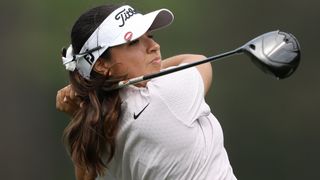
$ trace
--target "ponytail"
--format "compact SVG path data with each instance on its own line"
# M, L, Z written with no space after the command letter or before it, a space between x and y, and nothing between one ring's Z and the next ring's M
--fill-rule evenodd
M79 75L80 74L76 72L70 74L71 83L75 91L84 102L82 107L75 112L71 121L64 131L64 141L68 148L71 156L74 163L79 166L86 169L90 172L94 172L102 176L104 170L112 159L115 153L116 137L119 125L119 120L121 113L121 99L119 94L119 90L108 92L101 90L101 82L90 83ZM80 83L76 80L87 81L87 83Z
M69 74L72 87L84 104L74 113L71 121L65 129L63 135L63 139L66 146L75 165L92 173L102 175L107 165L112 159L115 153L116 141L116 137L119 126L119 121L121 113L121 101L118 89L110 92L103 91L115 85L118 81L123 79L125 77L109 77L93 72L92 70L90 80L84 78L75 70ZM79 53L83 45L95 30L111 12L121 6L119 5L106 5L93 8L81 15L74 25L71 32L71 42L74 52L75 53ZM110 59L110 52L108 49L99 57L106 60Z

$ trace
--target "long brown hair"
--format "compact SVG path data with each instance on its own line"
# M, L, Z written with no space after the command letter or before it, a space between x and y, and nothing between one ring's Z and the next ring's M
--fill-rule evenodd
M65 129L64 131L63 138L73 161L75 165L87 170L91 173L102 175L104 170L112 159L115 152L115 140L119 125L119 120L121 113L121 100L119 94L119 90L109 91L105 91L106 88L110 88L125 77L115 77L99 74L93 71L91 72L90 81L84 78L75 70L74 72L70 72L70 80L72 87L81 99L84 105L75 112L71 121ZM83 45L93 32L113 10L119 7L119 5L104 5L92 9L81 15L72 28L71 37L71 42L75 53L79 53ZM111 58L110 50L106 50L100 58L101 58L107 61Z

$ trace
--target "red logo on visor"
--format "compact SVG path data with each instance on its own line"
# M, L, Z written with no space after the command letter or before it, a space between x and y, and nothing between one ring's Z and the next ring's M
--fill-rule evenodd
M127 41L130 41L132 39L133 33L130 31L128 32L124 35L124 39Z

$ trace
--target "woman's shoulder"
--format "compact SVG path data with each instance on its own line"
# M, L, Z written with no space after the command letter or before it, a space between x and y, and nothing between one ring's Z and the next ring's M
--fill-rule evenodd
M153 79L148 82L146 88L149 91L157 93L166 93L173 94L177 93L182 94L187 93L187 91L196 91L204 88L203 82L200 74L198 70L194 67L186 69L170 74ZM171 67L167 69L174 68L172 67ZM200 92L203 91L202 89Z

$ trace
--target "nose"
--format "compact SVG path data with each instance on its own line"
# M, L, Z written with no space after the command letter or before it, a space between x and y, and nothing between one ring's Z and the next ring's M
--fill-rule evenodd
M160 49L160 45L155 41L151 38L149 37L147 37L148 39L147 53L151 53L158 52Z

